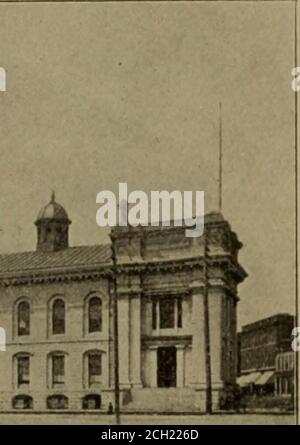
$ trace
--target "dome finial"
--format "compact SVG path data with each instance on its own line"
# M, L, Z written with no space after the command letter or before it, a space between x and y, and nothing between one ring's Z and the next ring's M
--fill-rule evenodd
M55 192L56 191L52 190L51 197L51 202L54 203L55 201Z

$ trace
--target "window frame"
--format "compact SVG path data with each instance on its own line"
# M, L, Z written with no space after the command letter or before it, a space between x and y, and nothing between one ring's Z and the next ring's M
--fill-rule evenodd
M88 300L88 333L90 334L102 332L102 300L99 296L93 295ZM97 300L97 307L96 311L98 311L100 316L97 322L99 327L99 329L92 329L92 323L95 322L96 318L91 316L91 312L92 312L91 306L92 302L96 302Z
M31 353L26 351L18 352L17 353L13 355L12 361L13 369L12 382L12 386L14 390L16 389L18 390L24 388L24 390L29 389L31 384L31 359L34 355ZM19 379L19 359L22 359L20 358L25 358L29 360L28 375L28 381L20 382Z
M151 330L155 332L163 331L164 332L172 331L176 331L184 329L184 295L180 294L174 295L165 294L167 295L159 295L151 297ZM162 311L164 310L164 305L168 304L172 303L172 313L169 318L173 323L165 323L168 319Z
M46 399L46 403L47 409L52 410L65 410L69 408L69 398L64 394L50 394ZM60 406L54 407L49 407L49 401L53 399L59 399L62 401L63 399L65 403L66 401L66 406L64 407Z
M53 298L51 304L50 325L50 329L51 335L65 335L66 333L66 305L65 301L63 297L58 295ZM58 302L63 304L63 318L57 319L59 320L55 320L55 309L56 311L55 306ZM61 324L63 319L63 328L61 332L57 332L55 328L55 323L56 323L60 322ZM58 309L58 310L62 310L62 307Z
M105 296L101 293L97 291L90 291L85 298L84 302L83 321L83 336L95 337L102 336L107 322L104 316L104 306ZM95 298L99 299L100 307L100 330L90 330L90 302Z
M51 351L47 356L47 376L48 388L55 389L60 388L64 388L66 384L67 378L67 369L68 364L67 361L68 353L64 351ZM56 381L54 378L54 361L55 357L63 357L63 379Z
M30 385L30 356L28 355L20 355L16 358L17 360L17 384L18 388L20 388L26 386L26 387ZM26 370L28 372L23 372Z
M102 405L102 398L101 394L91 393L89 393L82 397L82 409L87 410L94 410L101 409ZM99 405L100 406L92 408L87 406L89 400L96 400L94 399L98 399ZM96 403L97 405L97 402Z
M27 298L22 298L17 300L16 300L15 304L14 317L15 322L14 323L14 333L13 331L14 337L20 338L27 337L31 335L31 317L32 313L31 306L31 301ZM20 306L25 303L28 307L28 331L25 333L20 333Z
M34 401L32 396L25 394L16 394L12 399L12 408L16 410L26 410L33 409L33 405ZM16 403L15 402L19 400L22 400L24 403L25 399L28 403L29 401L29 406L20 408L16 407Z
M83 371L84 369L83 377L84 381L83 383L85 388L92 388L103 385L103 361L104 351L97 349L93 349L91 350L85 351L83 357ZM91 366L90 361L90 357L92 356L98 356L100 359L100 373L91 375L90 372L90 368ZM99 377L94 379L91 378L92 376L97 377Z

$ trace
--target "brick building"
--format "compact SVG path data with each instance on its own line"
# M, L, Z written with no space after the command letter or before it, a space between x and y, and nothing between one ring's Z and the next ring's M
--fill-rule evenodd
M288 351L280 353L276 356L275 379L275 394L279 396L292 396L294 392L295 386L295 371L296 353L292 351Z
M278 314L244 326L239 334L238 342L239 346L239 368L240 376L238 382L243 386L251 385L262 386L269 385L272 390L274 389L274 383L276 359L277 354L287 351L291 351L291 335L294 324L294 316L287 314Z
M203 314L203 300L204 282L203 268L204 236L208 237L209 301L212 368L213 402L217 408L221 389L236 381L236 313L238 298L237 286L247 275L238 263L237 254L241 244L227 222L217 212L205 216L205 235L198 238L186 238L183 227L118 227L114 230L118 268L118 316L121 402L123 409L154 410L204 410L206 389ZM112 267L110 245L102 245L69 247L68 233L71 222L64 208L56 202L54 195L50 203L41 210L35 223L37 231L37 246L35 251L0 255L0 324L6 331L6 352L0 352L0 410L20 409L53 410L107 409L114 396L113 370L114 366L113 342Z

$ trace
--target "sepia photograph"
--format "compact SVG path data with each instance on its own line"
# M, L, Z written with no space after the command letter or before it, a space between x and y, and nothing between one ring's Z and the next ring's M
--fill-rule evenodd
M125 429L128 425L298 425L300 325L298 319L298 95L300 88L299 28L300 10L297 0L115 1L11 1L0 1L0 175L1 179L0 212L0 425L100 425L100 439L135 441L137 433ZM170 431L161 436L158 429L148 433L151 439L172 439ZM198 428L184 430L184 439L199 439Z

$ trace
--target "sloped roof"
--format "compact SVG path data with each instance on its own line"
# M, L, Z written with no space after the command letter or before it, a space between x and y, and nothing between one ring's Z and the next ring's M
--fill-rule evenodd
M35 270L33 271L44 270L48 270L52 268L65 268L85 266L101 265L110 262L111 254L111 250L110 245L83 246L70 247L56 252L40 252L40 251L5 254L0 255L0 274L10 273Z

